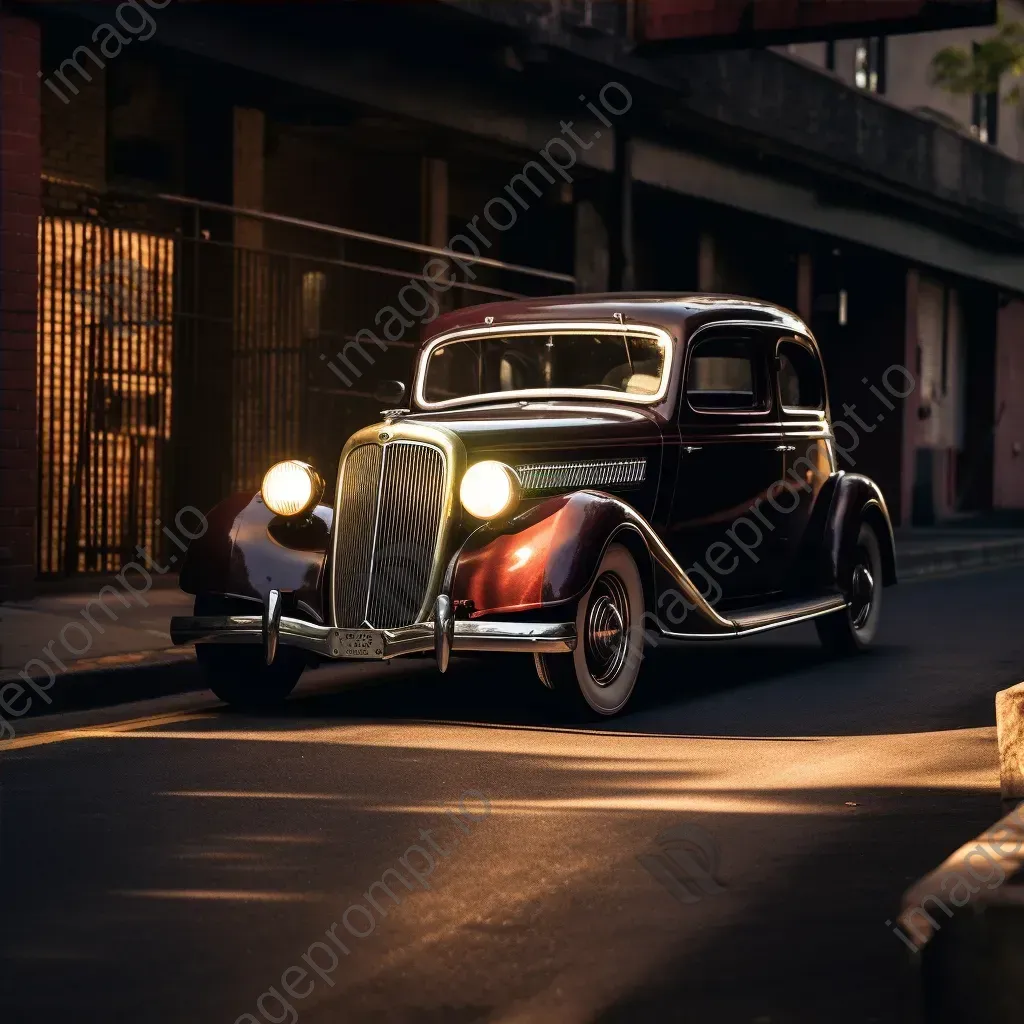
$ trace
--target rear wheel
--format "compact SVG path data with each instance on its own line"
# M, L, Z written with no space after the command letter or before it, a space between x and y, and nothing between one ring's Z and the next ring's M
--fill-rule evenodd
M849 575L844 589L849 602L844 610L816 620L816 626L819 637L826 650L834 654L850 654L868 647L874 640L880 620L883 570L880 545L876 534L870 525L863 523L859 530L855 547L851 557Z
M623 710L633 693L643 658L644 634L644 598L641 577L633 557L623 545L611 544L605 553L593 585L578 605L576 618L577 646L572 655L536 655L535 659L539 675L573 717L596 718L614 715Z

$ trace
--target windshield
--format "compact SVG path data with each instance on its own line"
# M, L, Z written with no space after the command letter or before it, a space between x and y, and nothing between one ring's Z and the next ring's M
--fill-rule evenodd
M668 350L663 338L624 333L571 333L499 334L445 341L429 351L423 371L420 398L427 405L514 392L518 393L559 392L621 394L636 400L652 399L661 394Z

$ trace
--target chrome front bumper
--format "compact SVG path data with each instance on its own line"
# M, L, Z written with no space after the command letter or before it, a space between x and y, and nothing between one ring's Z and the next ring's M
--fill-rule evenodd
M327 659L359 659L384 660L407 654L434 651L441 672L447 668L448 656L452 651L492 651L540 654L567 653L576 648L576 623L541 623L456 621L451 618L446 599L438 598L434 620L388 629L330 627L276 614L277 603L271 599L263 615L175 617L171 619L170 632L173 643L228 643L262 645L268 664L273 661L279 644L302 648Z

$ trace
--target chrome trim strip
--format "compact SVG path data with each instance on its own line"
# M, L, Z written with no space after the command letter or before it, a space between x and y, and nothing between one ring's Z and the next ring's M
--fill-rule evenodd
M371 548L367 578L366 592L364 604L363 623L368 621L369 608L373 590L373 575L380 532L380 519L384 480L386 474L388 450L386 445L382 447L373 522ZM339 489L339 512L340 508L341 493ZM332 578L331 584L336 586L336 581ZM340 518L336 514L336 521L340 522Z
M452 651L497 651L517 653L568 653L576 648L575 622L554 623L455 621L452 633ZM435 647L435 627L433 622L424 621L388 630L352 630L318 625L299 619L283 616L280 621L279 643L311 651L327 659L341 659L334 644L340 634L352 632L371 632L382 641L381 655L369 655L370 660L385 660L405 654L432 651ZM218 643L263 644L263 616L248 616L193 616L172 618L170 627L173 643Z
M578 321L563 320L503 324L474 328L460 328L439 335L431 340L421 352L417 364L413 398L419 408L430 410L484 402L521 399L584 398L648 405L656 404L664 399L669 389L673 356L673 337L667 329L650 324L628 323L625 327L613 321ZM620 336L624 334L652 338L661 342L665 349L665 357L659 389L655 395L639 395L622 392L583 388L548 389L544 388L486 393L429 403L423 395L427 364L434 349L447 342L490 336L582 333Z
M463 621L455 623L453 650L496 650L526 653L568 653L575 649L577 641L575 622L553 623L529 623L486 621Z
M735 631L730 634L699 634L679 633L662 630L660 635L669 640L692 641L702 641L740 638L807 621L842 610L849 603L840 594L831 597L820 599L812 610L787 614L775 620L748 627L743 627L740 620L733 620Z
M689 578L651 525L628 503L614 496L604 492L584 491L602 499L606 502L610 501L618 505L625 518L624 527L635 529L646 542L651 553L661 566L675 581L680 589L682 596L694 605L694 609L719 631L715 636L727 632L731 634L735 628L735 624L722 616L707 601Z
M760 320L739 318L716 320L702 324L690 334L691 339L702 331L718 327L749 327L765 329L776 331L783 329L791 330L802 339L813 339L809 326L804 321L791 311L782 306L770 306L775 313L782 314L782 323Z
M811 599L794 609L792 602L788 604L788 612L777 621L747 627L743 626L743 613L737 613L735 618L725 618L704 598L649 523L625 501L607 493L589 492L618 505L624 514L626 521L621 528L632 528L641 534L653 556L679 587L681 594L710 625L715 627L714 631L699 634L677 633L661 630L661 635L672 639L701 640L729 639L759 632L837 611L846 605L846 599L839 595Z
M784 307L774 307L776 311L783 314L783 324L743 319L734 319L709 322L701 325L688 336L686 354L681 377L681 385L683 398L689 410L699 416L766 416L772 413L774 408L775 375L769 366L769 381L768 405L766 409L708 410L694 407L690 402L686 383L688 378L694 343L703 332L725 327L750 327L777 331L782 327L792 330L795 336L804 341L810 341L813 337L808 326ZM820 367L821 361L815 348L816 357Z

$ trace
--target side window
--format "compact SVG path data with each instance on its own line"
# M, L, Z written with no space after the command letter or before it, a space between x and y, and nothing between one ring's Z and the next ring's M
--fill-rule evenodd
M759 345L751 338L713 337L696 343L691 354L686 382L686 395L691 408L708 412L723 411L762 410L768 408L767 389L764 383Z
M780 395L783 407L794 409L824 410L824 391L823 376L817 358L808 348L796 342L782 341L778 347L777 365Z

